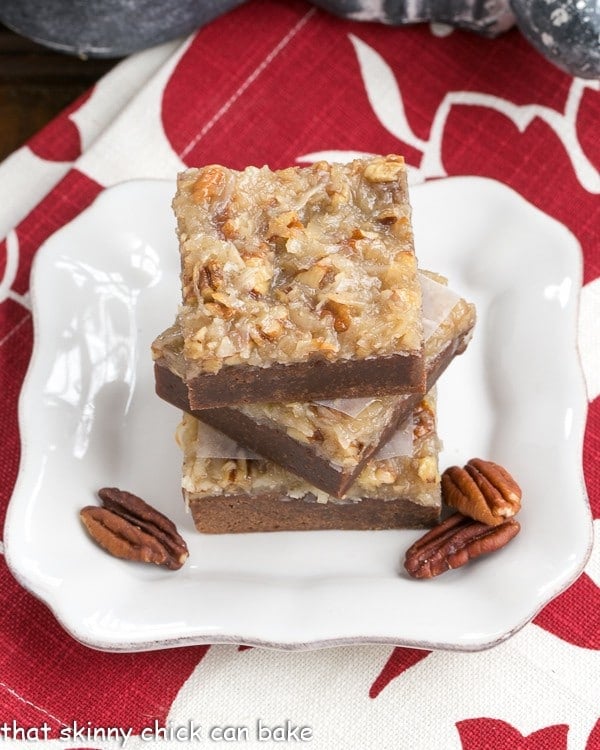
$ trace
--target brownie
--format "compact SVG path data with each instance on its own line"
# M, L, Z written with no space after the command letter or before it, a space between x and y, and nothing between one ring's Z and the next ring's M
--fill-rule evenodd
M189 405L186 386L180 374L185 366L181 353L182 341L177 329L173 327L156 340L156 387L158 395L184 411L188 411L206 423L222 431L234 440L302 477L327 493L341 497L356 478L369 458L384 444L421 399L420 394L316 403L268 403L210 409L194 410ZM430 273L420 273L423 295L423 313L427 337L425 341L427 388L431 388L453 357L464 350L470 338L475 319L474 307L446 288L446 279Z
M182 303L177 322L183 336L184 375L191 409L267 401L304 402L316 399L425 392L421 295L413 243L405 165L402 157L390 155L343 164L318 163L275 171L265 167L236 171L216 164L180 173L174 203L181 258Z
M411 439L407 449L398 451L399 455L377 455L369 461L343 500L331 496L270 461L240 453L238 447L223 449L220 443L217 452L225 455L215 456L211 445L206 449L214 430L188 414L184 414L176 436L184 454L182 484L184 496L198 530L207 533L228 533L283 530L412 528L430 525L439 519L441 504L438 458L439 443L435 426L435 395L432 390L416 407L405 431Z

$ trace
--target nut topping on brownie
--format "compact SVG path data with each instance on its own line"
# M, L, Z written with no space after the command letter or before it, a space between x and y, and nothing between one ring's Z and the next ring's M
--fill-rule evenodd
M217 372L225 365L267 366L303 362L316 356L328 360L361 359L405 353L417 356L422 346L421 293L417 279L404 160L398 156L386 156L344 165L319 162L309 167L279 170L251 167L239 172L215 165L186 171L180 175L174 203L181 249L183 304L178 318L183 332L185 358L200 372Z

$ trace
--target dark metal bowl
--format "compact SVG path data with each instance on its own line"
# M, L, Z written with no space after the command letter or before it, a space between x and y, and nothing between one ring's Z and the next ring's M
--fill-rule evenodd
M0 0L0 20L8 27L20 34L51 48L83 57L119 57L189 33L230 9L240 4L245 0Z
M521 31L541 53L559 67L572 75L590 78L600 77L600 0L449 0L391 0L375 3L370 0L312 0L316 5L345 18L370 20L395 25L432 21L442 22L490 36L494 36L510 27L516 19ZM246 0L0 0L0 20L13 30L49 47L84 57L118 57L189 33Z

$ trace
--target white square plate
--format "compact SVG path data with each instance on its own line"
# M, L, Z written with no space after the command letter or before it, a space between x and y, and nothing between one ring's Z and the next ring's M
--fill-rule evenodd
M62 625L79 641L104 650L138 650L190 644L235 642L290 649L306 649L350 643L383 642L430 648L474 650L495 644L519 629L580 574L590 550L592 522L582 477L581 455L587 403L575 345L577 304L581 280L581 253L571 233L503 185L487 179L466 177L441 180L413 188L414 224L420 266L447 275L453 288L478 306L476 334L467 352L452 363L439 385L439 431L445 443L440 465L462 464L474 455L504 463L521 483L524 495L520 535L503 551L429 581L410 580L401 567L404 553L420 531L311 532L210 536L198 535L180 497L180 455L172 437L180 414L154 395L150 342L174 317L179 295L178 256L170 205L175 186L171 182L135 181L105 190L91 207L49 239L38 253L31 276L36 345L20 400L21 468L6 520L5 540L8 563L17 579L51 608ZM117 485L143 497L176 521L190 548L190 558L178 573L114 559L93 544L80 525L78 509L95 501L97 488Z

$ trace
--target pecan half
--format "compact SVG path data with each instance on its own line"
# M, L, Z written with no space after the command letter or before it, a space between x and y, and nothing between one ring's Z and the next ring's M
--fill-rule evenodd
M463 468L455 466L449 468L442 474L442 488L443 498L446 504L465 515L489 525L500 525L505 519L513 516L520 510L522 493L519 486L510 474L501 465L473 457Z
M116 488L102 488L98 493L104 507L86 506L80 512L81 519L92 539L112 555L124 559L158 564L174 570L181 568L188 556L187 546L173 522L157 510L135 495Z
M404 566L408 573L414 578L431 578L451 569L457 568L465 564L470 560L504 547L520 530L520 525L515 519L509 519L497 526L490 526L466 517L456 512L440 524L432 529L410 547L406 554Z

